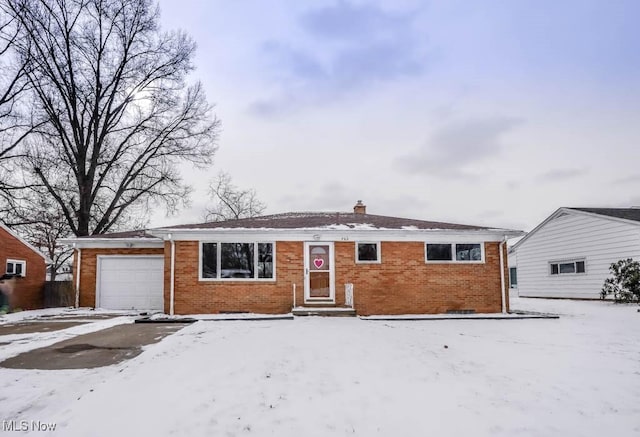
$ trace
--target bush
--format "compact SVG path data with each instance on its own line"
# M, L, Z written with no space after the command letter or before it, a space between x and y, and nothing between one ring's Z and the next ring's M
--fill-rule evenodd
M611 264L609 269L612 275L612 277L606 279L601 292L601 298L604 299L609 295L613 295L614 300L619 303L640 302L640 263L630 258L625 260L620 260Z

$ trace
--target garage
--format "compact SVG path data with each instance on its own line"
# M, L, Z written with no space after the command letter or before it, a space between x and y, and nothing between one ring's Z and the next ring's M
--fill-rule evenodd
M96 307L121 310L156 310L163 311L164 307L163 291L164 275L164 257L153 255L142 256L138 255L133 256L98 256Z

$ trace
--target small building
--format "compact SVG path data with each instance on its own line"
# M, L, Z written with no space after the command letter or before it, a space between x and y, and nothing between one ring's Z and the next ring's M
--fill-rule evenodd
M610 276L609 266L620 259L632 258L640 261L640 208L569 208L565 207L557 210L513 246L509 257L514 260L517 271L517 288L519 297L575 298L582 299L598 299L605 279Z
M0 286L3 292L8 298L9 308L14 309L35 309L43 307L43 293L45 281L47 259L42 253L6 226L0 223L0 265L4 270L0 277L4 277Z
M151 309L173 314L192 314L230 312L287 313L297 306L333 308L353 307L358 314L408 314L459 311L483 313L506 311L508 303L508 282L505 246L506 238L521 235L520 231L390 217L368 214L364 205L359 201L352 212L290 213L227 221L175 226L141 231L103 235L65 240L75 246L74 280L80 305L117 309Z

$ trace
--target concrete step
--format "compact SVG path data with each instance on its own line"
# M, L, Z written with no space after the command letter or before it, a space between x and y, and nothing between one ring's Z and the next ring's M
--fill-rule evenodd
M354 308L337 307L296 307L292 309L292 314L295 316L315 316L338 317L356 317L356 312Z

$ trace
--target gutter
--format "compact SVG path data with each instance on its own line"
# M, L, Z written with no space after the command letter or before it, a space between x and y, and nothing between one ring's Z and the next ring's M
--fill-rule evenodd
M175 280L175 242L172 237L172 234L168 234L167 237L168 241L170 241L171 248L170 257L170 304L169 313L172 317L174 314L174 306L175 284L174 286Z
M504 252L503 248L506 248L507 240L506 234L503 239L499 245L500 270L501 288L501 295L502 313L505 314L507 313L506 298L505 279L504 268Z
M77 247L79 248L76 248L77 253L76 268L77 266L76 277L75 301L75 308L79 308L80 283L81 261L81 248Z

